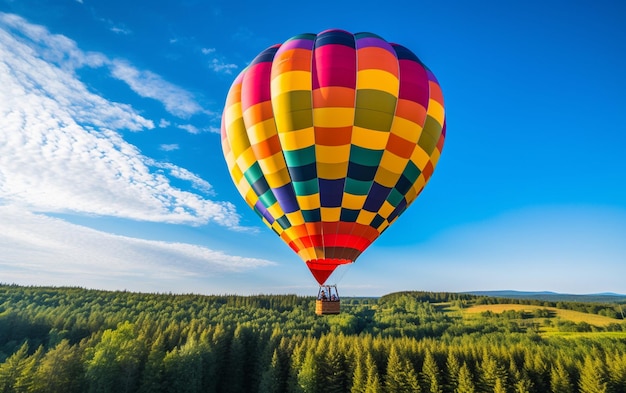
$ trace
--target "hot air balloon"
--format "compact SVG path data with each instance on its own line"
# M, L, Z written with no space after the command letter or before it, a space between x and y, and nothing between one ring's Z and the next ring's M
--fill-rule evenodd
M420 193L430 178L440 157L445 137L445 113L441 88L433 73L408 49L371 33L352 33L334 29L315 34L301 34L264 50L236 77L228 93L222 118L221 136L223 153L233 181L245 201L278 236L304 261L319 284L323 286L337 266L351 263L398 218Z

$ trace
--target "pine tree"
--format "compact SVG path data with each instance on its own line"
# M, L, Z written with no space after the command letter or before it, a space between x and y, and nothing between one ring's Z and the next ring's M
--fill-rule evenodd
M384 391L381 383L378 370L371 353L367 354L365 366L367 371L367 385L364 393L381 393Z
M354 361L354 369L352 377L352 385L350 391L352 393L364 393L367 387L367 372L365 356L360 345L357 345L353 353Z
M626 393L626 353L619 354L617 351L610 355L606 354L606 362L609 379L609 386L613 393Z
M278 349L275 349L271 361L267 368L263 373L260 384L259 392L264 393L275 393L284 392L286 389L286 382L288 381L282 379L283 372L281 362L278 353Z
M480 364L480 388L484 391L494 391L496 385L496 381L499 380L503 388L506 389L507 383L507 375L506 370L491 354L484 352L482 360Z
M307 352L303 363L297 377L298 385L303 393L316 393L322 390L322 386L319 382L319 377L318 379L320 362L313 348L309 348Z
M123 322L114 330L108 329L103 334L101 340L94 348L93 355L87 362L86 377L89 384L89 391L93 393L117 393L131 392L137 390L139 368L143 352L143 343L138 340L133 325L128 322Z
M15 382L15 389L14 389L16 393L24 393L31 392L34 387L36 383L35 376L35 372L39 365L41 359L43 355L43 346L40 346L34 354L25 359L22 369L20 373Z
M550 376L550 385L552 393L568 393L574 391L573 385L571 381L569 373L566 368L562 361L559 358L551 369Z
M343 393L347 391L349 386L348 369L347 363L343 351L341 351L335 341L332 341L326 352L318 355L323 363L320 367L321 374L320 377L326 393Z
M513 386L515 393L531 393L533 390L533 383L525 372L521 372L517 369L514 374L515 378L513 379L515 380Z
M458 377L458 383L457 387L454 392L457 393L475 393L476 391L475 385L474 383L472 374L466 362L460 367Z
M202 360L197 343L191 339L186 344L167 353L163 360L163 388L166 392L173 393L197 393L201 392L202 380Z
M63 339L53 348L49 350L43 355L38 367L34 373L32 391L35 392L58 393L78 393L84 391L84 381L83 377L84 373L82 358L82 352L78 346L79 345L71 346L67 339Z
M606 374L603 365L600 361L592 359L591 355L587 355L584 360L584 362L580 371L579 388L581 393L607 393L607 389Z
M246 358L248 354L246 350L247 345L246 338L248 329L241 325L238 325L231 340L229 352L226 361L227 366L224 372L224 383L220 389L221 392L231 393L236 393L244 391L245 378L249 378L250 376L246 374L246 369L247 360Z
M504 383L502 379L503 378L497 377L495 381L494 386L493 392L496 393L506 393L507 391L505 387L504 388Z
M454 392L458 384L458 377L461 365L457 356L454 352L450 350L446 361L446 371L444 375L445 381L445 385L446 391L450 392Z
M406 359L402 359L399 355L395 345L391 349L388 358L387 370L385 380L385 391L389 393L402 393L400 392L412 393L421 391L416 372Z
M17 380L25 366L28 355L28 351L29 347L27 342L23 342L25 343L2 364L0 364L0 393L5 393L14 392L14 386Z
M426 386L425 392L432 393L443 393L441 382L440 372L439 368L431 351L427 350L425 355L423 364L422 369L422 376L424 383L425 388Z
M163 360L166 354L164 348L164 342L163 337L160 333L152 344L142 374L138 393L160 393L163 375Z

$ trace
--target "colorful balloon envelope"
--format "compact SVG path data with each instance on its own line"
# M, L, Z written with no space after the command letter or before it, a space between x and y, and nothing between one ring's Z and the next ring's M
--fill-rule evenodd
M442 91L433 73L408 49L370 33L353 34L340 30L330 30L315 34L302 34L264 50L237 77L229 90L223 114L221 131L223 152L233 181L245 201L280 238L294 250L307 265L321 286L338 265L352 263L415 200L432 175L441 153L445 136L445 117Z

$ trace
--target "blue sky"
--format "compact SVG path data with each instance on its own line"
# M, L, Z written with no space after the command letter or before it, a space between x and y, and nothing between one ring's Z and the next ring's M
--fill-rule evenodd
M0 0L0 282L30 285L71 285L91 288L180 293L316 293L316 284L303 262L250 211L233 186L222 156L219 132L221 112L230 83L257 53L296 34L338 28L353 32L370 31L412 49L430 67L441 83L446 104L447 136L442 157L431 181L417 200L352 266L342 268L331 278L345 295L378 295L401 290L460 291L510 289L586 293L626 291L626 28L623 23L626 3L615 1L483 1L319 2L148 1Z

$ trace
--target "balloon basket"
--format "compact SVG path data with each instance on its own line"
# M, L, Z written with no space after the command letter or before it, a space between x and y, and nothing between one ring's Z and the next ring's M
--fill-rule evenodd
M340 313L340 301L336 286L337 285L321 285L319 289L318 294L316 301L316 305L315 312L318 315L331 315Z

